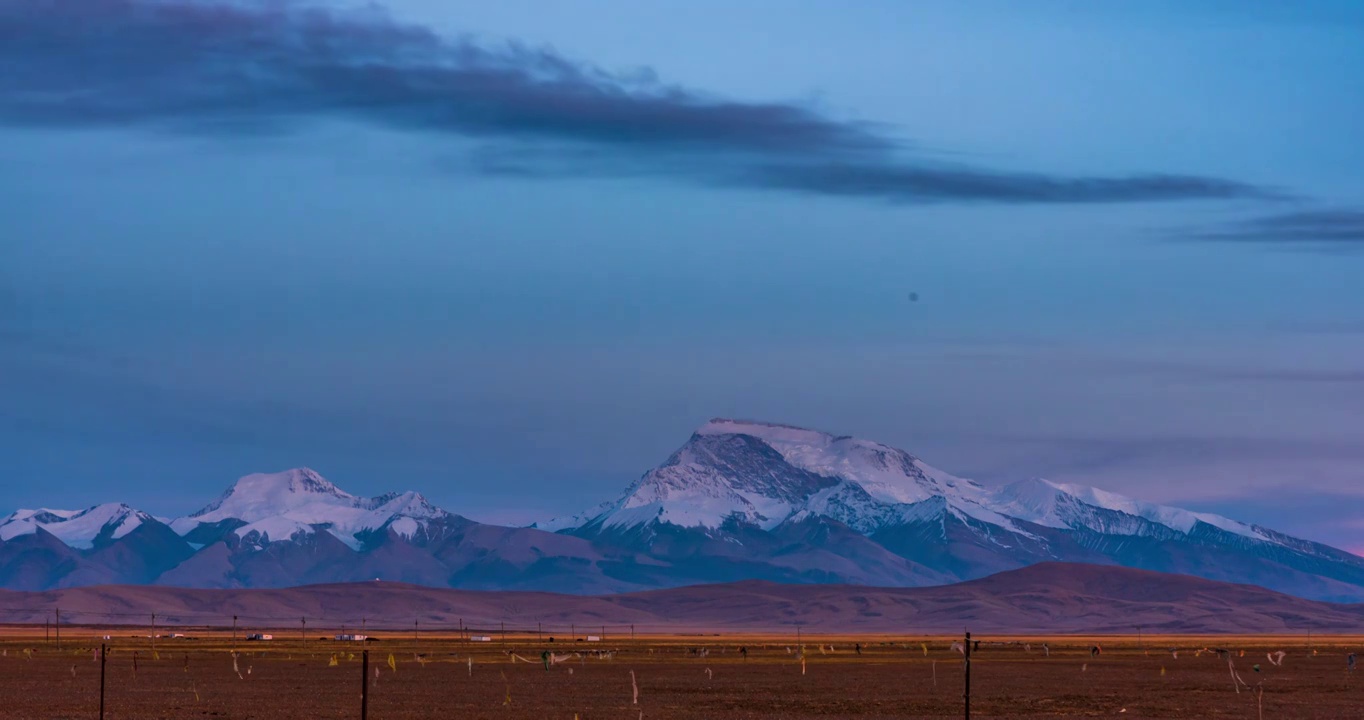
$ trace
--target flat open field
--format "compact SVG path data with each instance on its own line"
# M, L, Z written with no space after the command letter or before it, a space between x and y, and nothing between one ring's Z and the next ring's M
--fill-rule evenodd
M193 639L148 638L130 636L130 630L64 628L60 652L39 627L0 636L0 718L98 718L100 666L93 648L107 642L106 718L359 718L363 648L370 650L369 717L374 719L465 718L594 720L600 718L961 718L964 664L946 637L804 636L804 666L794 636L663 636L549 643L531 635L487 642L393 634L371 643L339 643L311 633L305 649L296 629L268 642L238 642L235 672L231 638L219 633L192 633ZM1364 649L1362 638L1306 637L1132 637L984 637L972 660L973 717L1258 718L1262 701L1264 718L1364 718L1364 671L1347 672L1346 654ZM1236 672L1249 686L1236 693L1227 657L1204 648L1227 648ZM540 659L544 649L572 656L546 671ZM1266 652L1287 651L1282 667L1269 664ZM1103 653L1093 657L1089 648L1097 642Z

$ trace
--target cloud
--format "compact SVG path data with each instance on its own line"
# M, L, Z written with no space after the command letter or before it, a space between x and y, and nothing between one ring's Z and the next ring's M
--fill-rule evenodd
M562 173L639 173L696 182L902 201L961 200L1019 203L1088 203L1260 197L1273 194L1248 184L1222 179L1160 174L1107 178L1078 178L933 165L909 160L904 144L876 125L842 119L796 103L734 101L658 81L651 72L613 73L547 50L444 37L424 27L400 23L375 9L343 12L282 0L196 2L189 0L0 0L0 124L49 128L132 127L216 135L291 131L310 121L336 117L394 129L473 139L500 148L536 147L539 151L470 164L479 171L539 175ZM585 153L595 161L581 165L567 160Z
M1338 208L1304 210L1241 221L1217 230L1194 234L1198 240L1293 245L1323 248L1339 248L1353 246L1364 246L1364 211Z
M1054 177L1032 173L999 173L967 168L919 167L884 163L866 164L833 163L796 166L765 166L756 169L755 184L822 194L883 197L889 199L960 199L1020 203L1088 203L1154 201L1202 198L1273 197L1274 193L1227 180L1173 175L1150 175L1115 178L1083 177Z

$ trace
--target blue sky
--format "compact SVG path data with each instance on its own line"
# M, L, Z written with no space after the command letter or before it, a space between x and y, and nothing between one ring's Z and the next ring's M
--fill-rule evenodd
M355 493L418 488L444 507L476 518L516 523L585 507L615 494L712 416L744 416L862 435L902 447L947 470L989 481L1040 475L1227 514L1353 549L1364 548L1364 166L1363 6L1352 2L859 2L388 2L382 6L75 0L42 5L0 0L0 98L0 503L0 508L123 500L161 515L192 511L244 473L309 465Z

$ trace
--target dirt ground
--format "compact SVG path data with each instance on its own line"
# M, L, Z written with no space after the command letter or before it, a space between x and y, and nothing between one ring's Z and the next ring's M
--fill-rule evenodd
M341 643L310 636L306 649L298 638L249 643L218 635L153 641L117 630L66 630L60 650L39 631L0 637L0 718L98 718L101 664L94 649L107 641L105 718L185 718L283 719L360 717L362 682L369 684L369 719L402 720L421 718L573 719L778 718L958 718L963 716L963 657L951 649L952 638L804 636L804 664L794 637L659 637L589 643L542 641L532 636L478 644L454 638L392 638L369 643ZM1143 638L983 638L970 667L973 718L1121 717L1126 718L1364 718L1364 658L1355 674L1347 670L1346 654L1364 650L1361 638L1297 638L1148 636ZM546 648L572 657L546 671L540 656ZM1286 650L1283 666L1271 665L1265 653ZM362 676L362 651L368 647L370 675ZM1245 684L1234 683L1228 660Z

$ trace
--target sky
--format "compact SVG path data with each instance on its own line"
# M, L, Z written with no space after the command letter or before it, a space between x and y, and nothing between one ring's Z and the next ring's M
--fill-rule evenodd
M801 425L888 442L948 471L990 483L1040 476L1234 517L1364 553L1364 142L1364 6L1356 2L899 0L502 1L0 0L0 509L122 501L165 517L196 511L243 474L308 465L357 495L415 488L446 509L489 522L524 523L597 505L663 460L709 417L740 417Z

